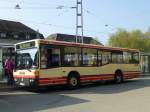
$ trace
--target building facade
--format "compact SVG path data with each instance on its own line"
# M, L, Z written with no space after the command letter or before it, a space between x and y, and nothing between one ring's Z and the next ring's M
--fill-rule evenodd
M19 22L10 21L4 20L0 20L0 80L4 80L3 79L5 76L5 64L4 64L6 59L9 57L15 58L14 45L15 44L22 41L35 39L38 38L42 39L44 38L43 35L38 32L37 32L29 27Z

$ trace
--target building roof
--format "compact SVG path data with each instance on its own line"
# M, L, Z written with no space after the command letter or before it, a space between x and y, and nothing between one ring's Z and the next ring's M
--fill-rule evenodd
M1 20L0 18L0 47L13 47L14 45L15 44L22 41L34 39L38 38L43 39L44 37L44 36L36 31L25 25L19 22L10 21L6 20Z
M57 33L55 34L51 34L51 35L47 37L47 39L59 41L73 42L76 42L76 35L65 34ZM92 44L101 45L103 44L99 42L92 37L90 37L84 36L83 39L83 43L88 44ZM78 37L78 42L81 43L81 36Z
M36 31L25 25L19 22L10 21L6 20L0 20L0 31L5 31L6 32L10 31L17 32L33 33L38 33Z
M44 39L44 36L38 32L23 24L19 22L5 20L1 20L0 18L0 44L1 46L5 46L6 44L10 44L12 45L22 41L36 39L36 38L40 39Z

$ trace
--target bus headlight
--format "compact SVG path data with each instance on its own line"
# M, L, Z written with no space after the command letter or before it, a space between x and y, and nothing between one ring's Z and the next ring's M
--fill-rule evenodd
M14 81L17 82L17 78L14 78Z
M30 82L34 82L34 79L30 79Z

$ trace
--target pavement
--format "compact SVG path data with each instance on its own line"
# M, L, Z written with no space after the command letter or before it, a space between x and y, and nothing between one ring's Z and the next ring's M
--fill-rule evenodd
M8 91L13 90L13 87L12 86L8 86L7 84L7 80L5 79L1 81L0 82L0 92L4 91Z
M11 86L8 86L7 84L7 80L5 79L1 81L0 82L0 92L2 92L7 91L5 92L15 90L15 88ZM139 77L150 77L150 73L144 73L146 74L143 74Z
M143 77L139 78L135 78L134 80L130 80L120 84L114 84L110 83L102 84L92 84L84 85L78 89L74 90L69 90L65 88L67 87L48 87L47 89L36 92L32 91L24 90L19 90L4 92L0 92L0 112L150 112L150 77Z

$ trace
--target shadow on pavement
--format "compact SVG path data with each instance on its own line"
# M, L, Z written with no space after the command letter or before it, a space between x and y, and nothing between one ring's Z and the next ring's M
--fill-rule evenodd
M87 100L76 98L69 96L57 94L50 94L52 95L46 94L47 95L39 94L28 94L26 95L10 95L6 97L2 96L0 96L0 108L1 112L31 112L44 110L54 108L65 106L67 106L77 104L88 102L90 102Z
M142 88L149 87L150 87L150 78L142 78L138 79L130 80L124 82L124 83L119 84L115 84L111 82L95 84L92 83L90 84L83 85L79 88L75 90L69 90L65 87L48 87L38 91L37 93L44 94L54 93L59 92L63 94L115 94L129 91Z

